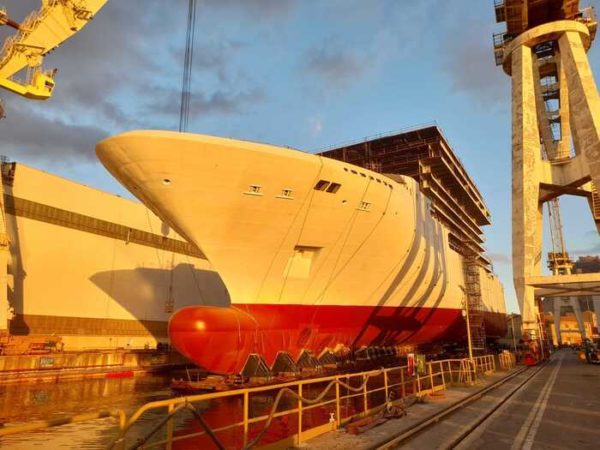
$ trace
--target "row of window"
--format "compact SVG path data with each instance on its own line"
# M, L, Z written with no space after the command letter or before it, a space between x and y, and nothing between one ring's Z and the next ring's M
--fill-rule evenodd
M330 193L337 193L341 186L341 184L321 179L315 184L314 189L320 191L324 191ZM391 189L393 189L392 185L378 178L368 174L368 178L379 183L383 184ZM352 173L367 178L367 176L365 173L343 167L344 171Z
M328 192L329 193L337 193L341 186L341 184L333 182L330 182L326 180L319 180L316 184L314 188L315 190Z
M260 185L250 185L248 191L245 192L245 194L262 196L264 194L261 192L262 188ZM280 198L293 199L292 194L293 193L292 189L288 188L283 188L280 194L276 197Z
M319 180L315 186L314 190L325 191L331 193L336 193L341 186L339 183L335 183L324 180ZM261 196L263 195L261 191L262 187L259 185L250 185L248 191L244 194ZM284 188L281 192L277 197L280 198L285 198L292 199L292 190L288 188ZM359 207L360 210L365 211L369 211L371 207L371 203L369 202L361 201ZM345 199L342 203L346 203Z
M359 172L353 169L349 169L346 167L343 168L344 171L349 172L353 174L363 176L361 177L367 178L367 177L371 180L383 184L393 190L393 186L385 181L384 181L379 178L369 175L368 176L364 173L363 172Z

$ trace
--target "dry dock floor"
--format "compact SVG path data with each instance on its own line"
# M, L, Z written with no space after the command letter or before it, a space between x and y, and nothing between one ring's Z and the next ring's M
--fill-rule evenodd
M394 437L411 429L415 425L503 377L506 373L494 374L476 387L470 388L455 387L448 389L443 397L429 400L423 404L416 404L409 408L407 416L389 421L360 435L351 435L342 430L320 436L306 443L301 447L312 449L348 449L357 450L383 448L431 449L439 448L482 449L600 449L600 367L580 362L574 352L566 350L555 353L547 364L528 382L503 404L498 405L511 392L531 375L535 369L529 369L465 407L460 409L403 444L397 447L384 445ZM490 416L460 442L457 441L486 415Z

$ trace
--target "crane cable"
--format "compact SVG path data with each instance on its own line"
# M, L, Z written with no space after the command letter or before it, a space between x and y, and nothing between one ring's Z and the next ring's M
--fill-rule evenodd
M182 81L181 98L179 124L179 132L187 131L190 107L191 89L194 44L196 17L196 12L197 0L189 0L188 11L185 49L184 66Z

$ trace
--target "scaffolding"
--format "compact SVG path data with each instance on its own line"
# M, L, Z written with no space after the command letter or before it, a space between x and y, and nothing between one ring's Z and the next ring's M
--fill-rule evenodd
M466 302L465 309L468 316L468 323L472 348L474 352L484 352L486 345L486 338L483 305L480 276L481 270L477 251L472 250L468 245L464 247L465 252L463 262L465 285Z
M489 261L484 254L482 226L491 224L489 211L480 193L441 131L436 125L427 125L422 127L378 136L362 141L351 143L319 153L320 155L342 161L384 174L390 178L400 180L399 175L412 177L417 181L422 192L431 200L434 216L450 230L452 247L461 247L464 241L477 250L479 263L489 267Z

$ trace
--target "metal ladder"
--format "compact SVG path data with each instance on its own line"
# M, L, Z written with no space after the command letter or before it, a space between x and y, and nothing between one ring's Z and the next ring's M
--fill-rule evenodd
M468 305L469 331L470 330L472 346L473 350L480 352L485 350L486 339L481 288L480 279L480 272L478 260L478 254L470 248L466 246L464 260L465 289Z
M593 218L597 226L600 228L600 187L593 183L591 185L592 189L591 190L591 200L590 200Z

